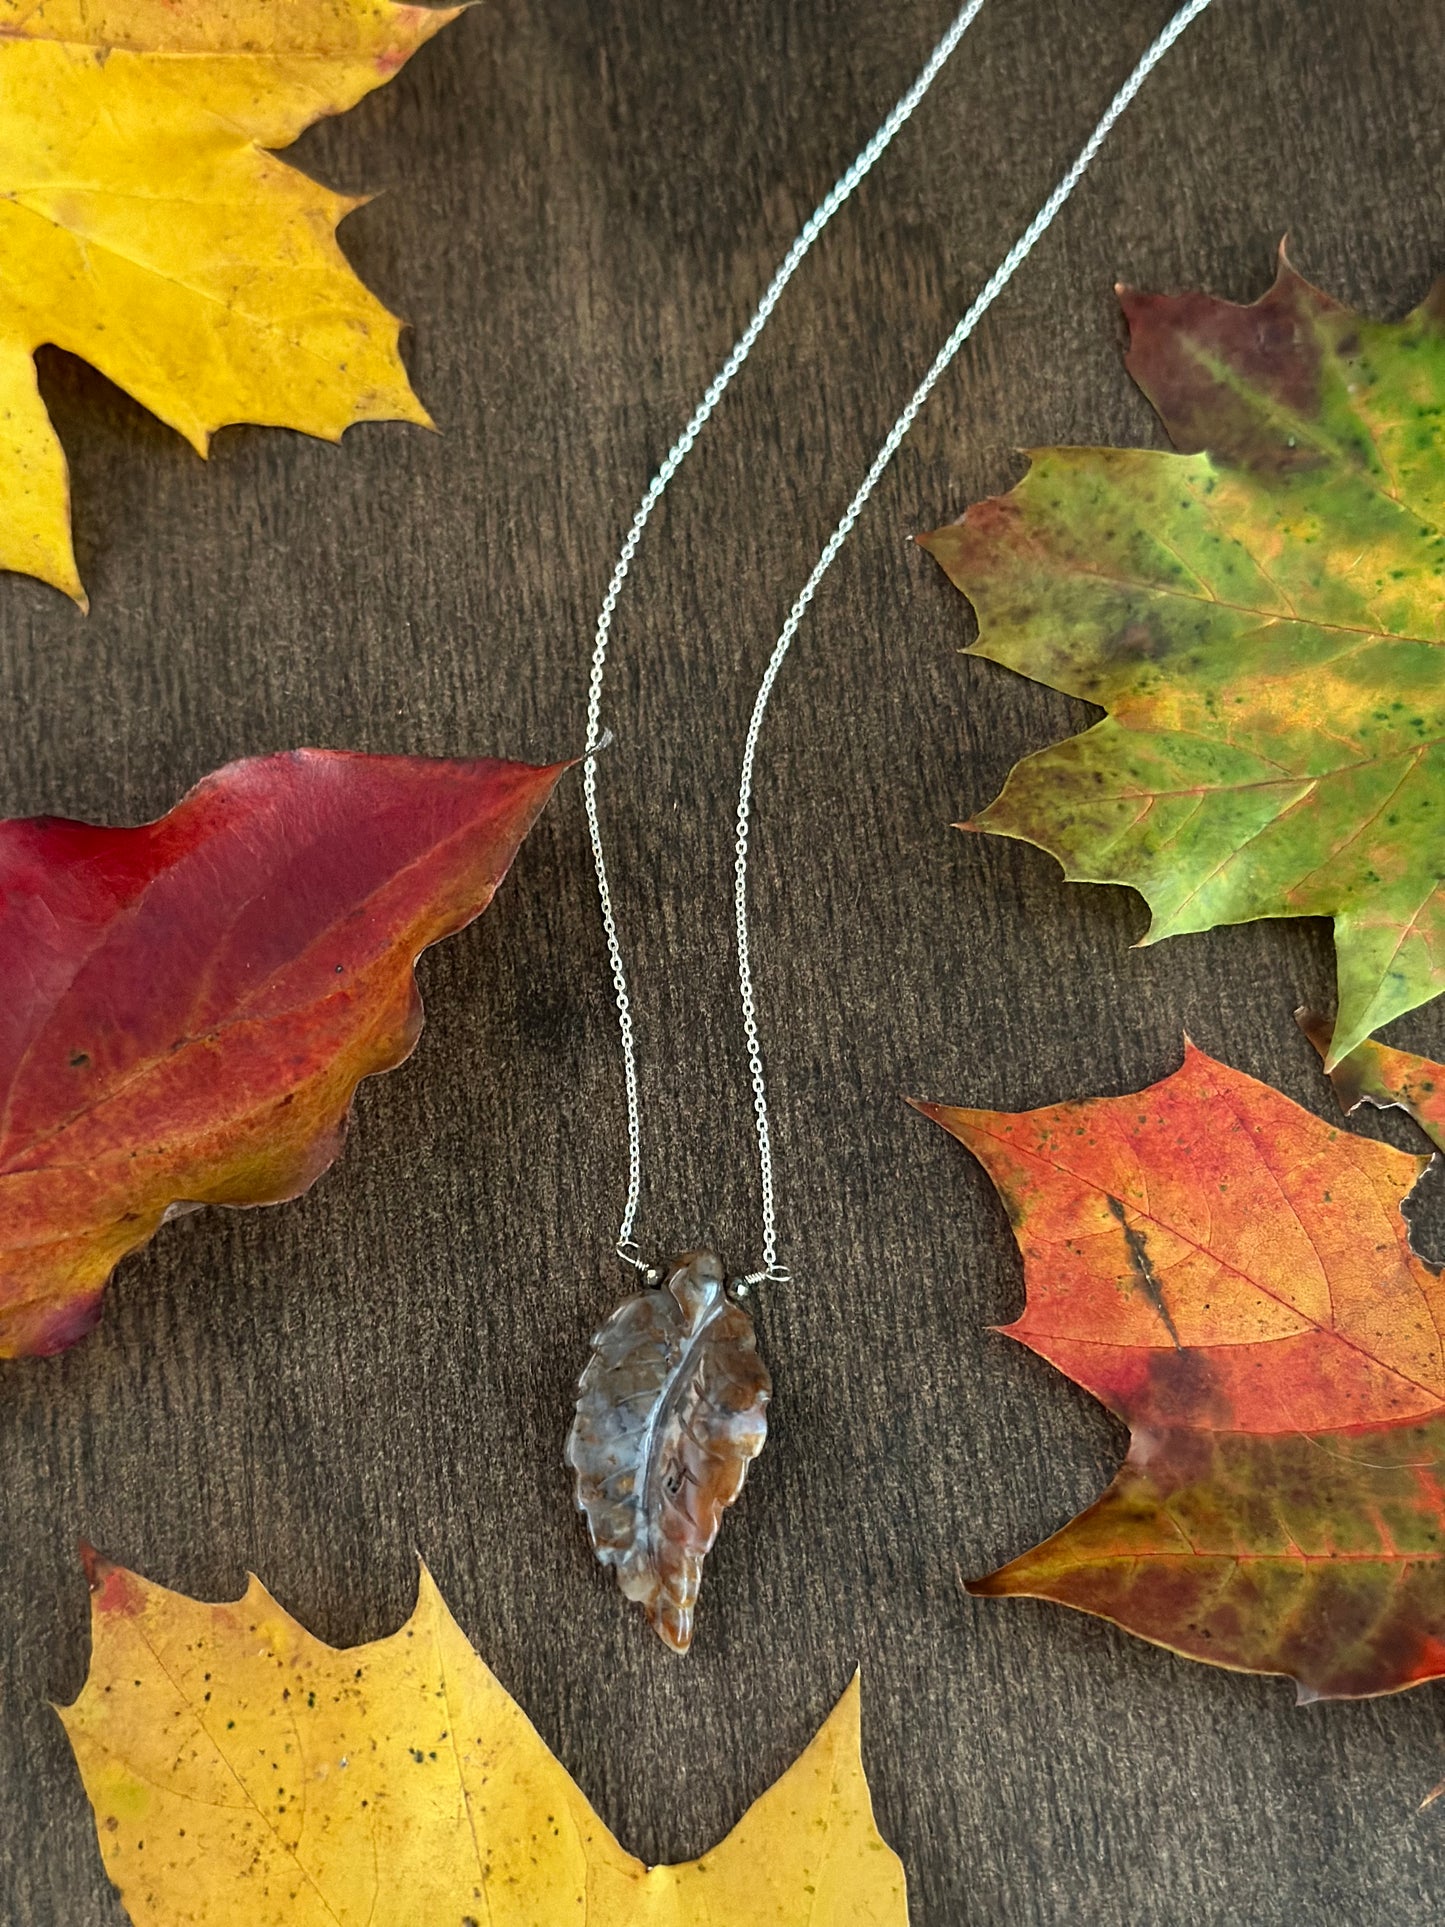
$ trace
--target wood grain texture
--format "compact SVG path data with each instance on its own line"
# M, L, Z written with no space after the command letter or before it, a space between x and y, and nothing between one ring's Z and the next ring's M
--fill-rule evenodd
M1083 707L956 652L969 634L960 597L907 538L1018 478L1020 444L1160 438L1124 371L1112 282L1258 294L1285 229L1302 272L1354 305L1401 314L1445 263L1438 118L1445 21L1435 0L1219 0L1146 87L1079 194L943 384L812 612L769 721L758 806L757 934L792 1288L759 1307L776 1392L772 1437L712 1558L690 1658L669 1656L593 1564L560 1455L588 1334L619 1291L606 1253L623 1175L620 1078L576 785L564 786L486 918L423 963L429 1028L406 1070L364 1089L346 1160L303 1202L256 1215L196 1214L121 1271L98 1333L65 1358L0 1368L0 1917L21 1927L119 1927L51 1697L73 1696L85 1666L86 1602L76 1538L196 1596L236 1596L248 1566L317 1634L349 1643L392 1631L411 1607L419 1547L466 1630L628 1847L655 1861L701 1852L802 1747L861 1660L867 1756L884 1831L906 1859L918 1927L1291 1927L1328 1918L1368 1927L1436 1918L1445 1806L1414 1810L1445 1769L1435 1695L1296 1710L1287 1685L1202 1669L1050 1606L968 1600L958 1583L1043 1537L1106 1485L1122 1436L1088 1397L986 1327L1019 1311L1019 1262L988 1181L902 1095L1011 1109L1144 1086L1178 1063L1181 1034L1329 1116L1334 1102L1290 1011L1332 999L1327 931L1301 921L1226 930L1131 954L1144 910L1124 891L1066 887L1041 852L948 828L991 798L1013 760L1080 723ZM928 0L486 0L381 92L295 149L298 163L345 190L392 188L341 231L367 284L414 320L409 364L442 433L365 426L333 449L279 431L224 430L208 465L79 363L43 356L44 388L71 456L88 621L39 584L0 579L7 731L0 809L142 820L226 759L302 742L385 751L556 758L578 750L591 613L636 497L802 217L916 70L949 10ZM992 0L919 118L819 247L658 522L621 622L606 803L640 1006L650 1165L644 1235L752 1255L756 1198L726 931L730 799L750 691L783 611L903 396L1168 11L1166 0ZM1441 1007L1398 1025L1396 1042L1442 1055Z

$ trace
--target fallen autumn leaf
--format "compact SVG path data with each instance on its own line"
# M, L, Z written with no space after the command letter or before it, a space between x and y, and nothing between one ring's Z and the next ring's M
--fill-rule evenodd
M1196 1660L1293 1677L1302 1699L1386 1693L1445 1672L1445 1283L1411 1252L1399 1206L1428 1162L1327 1124L1274 1090L1188 1047L1182 1068L1144 1092L1014 1114L919 1105L976 1155L1006 1203L1025 1264L1026 1310L1007 1330L1099 1398L1131 1427L1128 1459L1106 1494L1048 1541L969 1587L975 1594L1030 1594L1090 1611Z
M1416 1054L1387 1047L1370 1038L1338 1062L1329 1077L1342 1108L1348 1116L1365 1103L1381 1109L1400 1108L1413 1118L1439 1150L1445 1150L1445 1065ZM1328 1055L1329 1023L1315 1013L1303 1010L1296 1013L1299 1024L1324 1058Z
M0 563L36 576L85 601L72 550L67 463L38 391L33 351L49 342L84 358L205 453L213 430L232 422L283 425L334 440L354 421L391 418L426 423L396 351L400 323L358 282L335 241L336 224L362 201L326 189L271 156L319 118L344 111L381 84L459 11L352 0L193 0L0 0Z
M1073 447L1037 450L1022 484L923 540L979 614L977 653L1107 709L1107 717L1080 736L1024 759L976 827L1033 842L1055 855L1070 879L1133 885L1154 913L1146 941L1264 917L1322 915L1334 918L1339 1011L1329 1056L1335 1061L1389 1020L1445 991L1445 463L1437 426L1445 401L1445 280L1402 322L1378 322L1351 312L1303 280L1282 256L1274 288L1249 308L1195 294L1165 297L1120 291L1132 338L1127 364L1183 452Z
M648 1868L618 1845L569 1775L461 1633L425 1568L412 1618L393 1636L341 1651L312 1638L255 1581L235 1604L199 1604L91 1556L93 1657L80 1697L61 1714L93 1807L103 1860L135 1927L582 1927L907 1927L903 1868L877 1832L861 1759L857 1676L809 1747L715 1848L689 1864Z
M0 822L0 1253L0 1357L59 1351L90 1329L114 1265L149 1239L175 1205L279 1203L304 1191L336 1157L357 1081L402 1062L422 1028L413 964L421 951L483 911L563 768L302 750L235 763L206 778L165 817L137 828L105 828L49 817Z

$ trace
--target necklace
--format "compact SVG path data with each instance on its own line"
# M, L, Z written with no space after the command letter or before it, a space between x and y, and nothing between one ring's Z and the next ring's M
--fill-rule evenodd
M611 897L598 801L597 758L611 740L601 721L608 648L618 599L653 511L766 325L786 285L817 238L909 119L982 7L984 0L967 0L907 92L801 228L739 338L646 490L624 540L595 626L583 764L584 803L620 1033L628 1133L628 1187L615 1247L618 1258L641 1277L643 1289L626 1297L597 1330L583 1374L565 1456L595 1553L673 1651L687 1651L704 1559L765 1438L771 1382L746 1302L756 1286L789 1283L792 1272L779 1259L775 1180L765 1075L753 984L747 893L753 783L759 739L773 688L807 608L916 417L978 323L1068 200L1115 124L1160 59L1212 0L1187 0L1146 50L1070 166L944 343L882 444L789 611L757 688L742 754L735 825L734 908L739 997L755 1123L761 1196L761 1258L756 1268L732 1277L713 1251L688 1251L662 1265L647 1260L633 1235L641 1197L642 1120L632 1006L622 946Z

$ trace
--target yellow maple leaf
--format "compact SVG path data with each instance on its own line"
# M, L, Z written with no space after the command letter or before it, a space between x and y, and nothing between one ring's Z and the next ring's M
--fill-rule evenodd
M253 1580L237 1603L200 1604L93 1559L93 1659L81 1696L61 1713L94 1810L104 1862L136 1927L585 1927L907 1927L904 1871L877 1831L861 1762L857 1676L805 1752L714 1850L686 1865L649 1868L621 1848L521 1711L466 1641L424 1567L414 1614L395 1635L342 1651L314 1639Z
M67 464L37 388L33 351L48 342L83 357L205 453L212 431L233 421L288 426L334 441L353 421L394 418L427 423L396 352L399 323L356 279L334 238L338 221L362 201L324 189L266 151L286 145L318 118L343 111L391 77L415 49L457 13L380 0L0 0L0 566L38 576L85 602L71 544Z

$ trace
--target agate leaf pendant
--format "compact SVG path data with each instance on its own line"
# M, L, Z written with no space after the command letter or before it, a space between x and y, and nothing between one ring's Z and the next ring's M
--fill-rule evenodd
M614 1569L623 1595L641 1604L659 1637L678 1654L688 1650L704 1560L716 1538L723 1512L740 1494L749 1464L765 1443L771 1382L749 1314L727 1291L725 1270L716 1253L686 1252L669 1263L662 1285L625 1298L592 1339L593 1351L583 1372L565 1460L575 1473L576 1503L585 1517L598 1561Z

